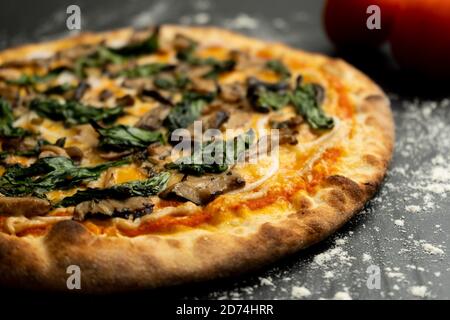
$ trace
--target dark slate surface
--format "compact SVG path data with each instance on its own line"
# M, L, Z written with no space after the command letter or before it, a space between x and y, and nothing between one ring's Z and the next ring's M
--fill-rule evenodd
M322 243L254 273L237 278L155 291L134 293L132 298L145 300L152 298L213 298L288 299L296 297L296 287L305 287L312 293L306 298L350 297L354 299L391 299L450 298L449 230L450 226L450 165L450 93L445 87L400 73L387 54L387 50L373 53L350 52L343 56L377 81L391 97L397 127L396 149L390 171L378 195L336 235ZM227 27L260 38L285 42L293 46L336 56L320 25L322 1L257 0L251 1L230 0L226 1L146 1L142 0L82 1L15 1L0 2L0 48L62 36L68 33L65 28L66 8L68 4L78 4L82 11L83 30L101 30L130 25L141 26L151 23L167 23L208 24ZM369 265L381 270L381 288L368 289L367 283ZM15 292L23 297L23 292Z

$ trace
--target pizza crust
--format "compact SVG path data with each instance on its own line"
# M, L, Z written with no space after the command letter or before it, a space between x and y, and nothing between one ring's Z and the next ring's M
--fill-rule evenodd
M365 126L358 126L357 139L352 140L352 154L345 156L344 163L353 163L352 167L341 166L337 173L327 178L323 187L313 196L300 196L295 199L299 211L279 218L255 215L247 217L245 227L218 226L206 228L196 228L176 233L143 235L135 237L95 235L78 222L68 220L55 223L45 236L31 236L19 237L0 232L0 284L7 286L38 289L67 290L66 281L69 275L66 271L69 265L78 265L81 270L81 292L107 292L132 290L158 287L231 276L253 270L287 255L317 243L336 231L364 206L377 190L385 174L393 151L394 135L394 125L388 99L379 87L367 77L344 61L301 51L279 44L271 44L269 48L285 56L316 61L331 73L336 74L355 84L354 97L357 102L357 121ZM37 44L7 50L0 54L0 63L83 43L96 43L105 37L112 40L125 39L131 32L131 28L102 34L86 34L45 44ZM239 47L265 48L267 43L217 28L197 28L173 26L163 26L163 32L170 33L180 32L202 41L232 44Z

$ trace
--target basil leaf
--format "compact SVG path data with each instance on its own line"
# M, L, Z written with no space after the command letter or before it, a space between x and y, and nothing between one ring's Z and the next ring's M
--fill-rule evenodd
M63 207L74 206L85 201L107 199L124 199L138 196L147 197L153 195L155 195L164 189L170 176L169 172L164 172L142 181L134 181L121 184L108 188L103 189L97 188L89 188L78 192L72 196L64 198L58 205Z
M140 55L149 54L156 52L159 48L159 34L160 28L156 27L155 31L147 38L140 42L128 44L120 48L109 48L112 52L123 57L131 57Z
M295 89L290 96L291 101L295 107L297 112L302 115L309 125L314 129L330 129L334 127L334 123L333 118L327 116L321 108L319 104L318 92L317 85L313 84L303 84L299 83Z
M265 66L269 69L273 71L277 74L283 79L281 80L286 80L290 78L291 77L291 73L287 67L279 60L270 60L272 61L268 61Z
M30 134L29 132L22 128L13 126L14 118L11 106L9 102L0 97L0 137L5 138L20 138L26 136Z
M134 127L122 125L119 125L107 128L103 128L91 121L91 124L100 135L99 147L103 149L116 150L116 151L136 148L141 149L148 147L151 143L158 142L164 143L163 137L161 133L157 131L151 131Z
M34 195L42 197L44 192L57 189L65 189L77 186L84 182L97 179L103 171L109 168L126 164L131 162L127 159L112 162L108 162L92 167L77 167L71 159L64 157L46 157L38 160L28 167L23 167L17 164L9 167L0 179L0 193L9 196L15 196Z
M152 64L148 64L137 66L131 69L126 70L122 70L119 74L120 75L129 78L149 77L150 76L155 75L163 71L167 71L173 69L174 66L169 64L157 63L150 63Z
M61 103L56 100L51 99L45 100L33 99L30 104L30 109L36 111L40 116L48 118L55 121L62 121L68 126L73 125L90 123L89 121L97 121L111 122L123 114L123 107L119 106L111 108L99 108L82 104L82 103L73 100L63 103Z
M277 110L289 103L289 96L287 95L287 91L289 88L289 84L283 81L276 83L269 83L261 81L252 77L248 79L247 97L250 103L255 110L259 112L268 113L273 109Z
M236 163L250 147L254 140L255 135L252 129L246 133L238 136L225 142L221 140L210 142L205 144L198 149L193 151L191 156L181 158L174 162L170 163L165 166L168 169L173 169L183 173L200 176L206 173L220 173L228 170L230 164Z

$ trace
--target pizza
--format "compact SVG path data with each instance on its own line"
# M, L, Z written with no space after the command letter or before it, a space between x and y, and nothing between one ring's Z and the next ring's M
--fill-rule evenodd
M123 29L101 33L85 33L69 38L10 49L0 52L0 284L11 287L67 290L68 267L76 265L81 270L81 290L88 292L106 292L158 287L230 276L249 271L323 240L339 228L361 209L377 190L386 172L393 148L394 126L388 99L381 89L365 75L341 60L247 37L218 28L165 25L140 29Z

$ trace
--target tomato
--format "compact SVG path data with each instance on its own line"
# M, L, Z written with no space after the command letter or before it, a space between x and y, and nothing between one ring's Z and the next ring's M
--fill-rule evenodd
M375 47L381 44L388 39L398 7L399 0L327 0L324 10L324 21L325 29L331 41L339 48L364 47ZM367 13L367 8L372 5L377 5L380 9L380 29L369 29L366 22L373 13Z
M429 76L448 77L450 74L450 1L434 0L422 0L418 1L408 1L403 5L396 18L390 40L391 46L394 56L401 67L422 73Z

